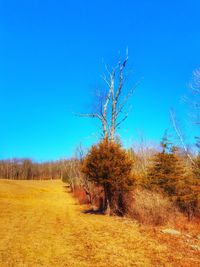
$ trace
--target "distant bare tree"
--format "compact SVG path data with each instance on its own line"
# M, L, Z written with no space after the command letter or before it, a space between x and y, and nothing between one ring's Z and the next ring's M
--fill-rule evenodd
M178 124L175 113L174 111L170 110L170 117L172 124L174 130L177 136L184 151L186 155L192 164L195 164L193 159L190 153L186 144L181 130Z
M190 85L190 88L192 92L192 96L190 98L189 102L192 107L193 112L192 116L194 120L194 123L198 125L200 124L200 68L193 71L192 83L191 81Z
M116 131L120 126L128 117L127 102L132 95L136 88L138 83L128 90L128 91L123 97L123 90L125 83L125 70L128 60L128 49L124 61L119 61L115 67L113 67L111 71L106 66L107 75L103 75L103 79L107 86L106 92L101 91L98 96L98 101L96 110L92 113L86 114L80 114L78 115L84 117L97 118L101 122L103 133L103 138L107 137L114 142Z
M200 94L200 68L199 68L193 71L193 77L191 85L191 87L195 92Z
M195 70L194 69L193 74L192 81L190 85L191 91L192 89L192 94L191 98L189 102L192 107L192 117L195 125L200 125L200 68L199 68ZM200 137L198 136L196 136L195 139L197 140L196 144L199 149L200 149Z

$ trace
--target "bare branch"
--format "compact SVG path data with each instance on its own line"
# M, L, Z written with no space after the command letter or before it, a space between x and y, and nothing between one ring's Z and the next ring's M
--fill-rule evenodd
M75 114L75 115L80 117L84 117L97 118L101 120L103 118L98 114Z
M123 63L121 63L123 64L119 63L119 70L120 68L119 73L119 84L116 94L115 101L117 102L119 97L121 93L122 88L124 83L123 72L128 60L128 52L127 50L127 54L125 59Z
M102 75L101 77L103 80L108 86L110 89L111 85L109 81L108 81L105 75Z
M133 94L138 86L141 82L142 81L138 81L135 85L128 93L121 102L119 106L118 107L117 111L117 115L121 112L122 112L123 109L129 99Z
M118 128L128 117L128 113L116 124L116 128Z

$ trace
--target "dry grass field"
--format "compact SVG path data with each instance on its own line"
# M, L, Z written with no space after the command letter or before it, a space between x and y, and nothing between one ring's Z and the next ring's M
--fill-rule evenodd
M136 223L122 219L93 214L86 214L82 212L85 207L79 206L69 193L64 184L60 181L18 181L0 180L0 267L15 266L51 266L94 267L143 266L200 266L200 256L199 252L191 249L181 237L173 237L163 236L158 228L153 230L144 229Z

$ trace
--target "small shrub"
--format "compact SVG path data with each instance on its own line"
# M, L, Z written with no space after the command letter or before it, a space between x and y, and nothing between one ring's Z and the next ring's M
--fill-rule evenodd
M86 193L83 188L79 187L75 187L73 193L74 197L78 200L79 204L89 204L89 200Z
M175 209L167 198L158 193L146 190L141 190L137 189L131 196L129 193L128 199L126 199L128 210L128 216L135 219L139 222L143 224L156 225L165 225L174 214Z

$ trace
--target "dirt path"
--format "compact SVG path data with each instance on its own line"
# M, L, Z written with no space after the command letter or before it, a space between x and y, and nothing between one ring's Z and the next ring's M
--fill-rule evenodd
M135 224L101 215L84 214L71 196L67 191L64 185L61 181L10 181L0 180L0 266L4 267L11 266L49 266L96 267L111 266L115 267L122 266L126 267L131 266L198 266L197 258L190 261L183 262L180 254L170 256L170 252L164 244L160 244L149 236L147 234L141 233L139 227Z

